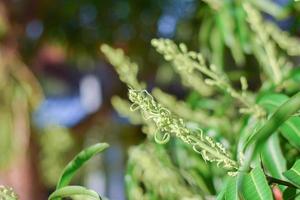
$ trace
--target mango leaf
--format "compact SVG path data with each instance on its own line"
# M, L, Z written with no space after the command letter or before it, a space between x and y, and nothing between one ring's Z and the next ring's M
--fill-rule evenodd
M271 94L266 94L259 98L258 103L260 105L267 110L268 113L270 113L274 112L276 108L283 104L283 103L289 99L289 97L283 94L269 93Z
M294 117L292 117L284 123L283 124L279 129L284 137L289 141L289 143L298 149L300 149L300 117L292 116Z
M250 32L246 22L247 22L246 17L247 16L241 4L243 3L239 3L235 8L235 15L234 15L236 19L237 23L236 22L238 35L239 37L239 41L245 53L249 53L250 49L249 42L249 32Z
M52 193L48 199L49 200L54 200L56 199L70 197L79 196L82 198L80 199L91 200L101 200L101 198L99 196L95 191L87 189L83 187L79 186L67 186L59 189L58 189Z
M250 173L245 175L242 185L242 194L245 200L269 200L273 199L271 190L269 186L265 177L264 173L261 168L257 167L250 172Z
M286 177L286 178L299 188L300 188L300 159L298 159L295 164L294 164L292 168L282 174Z
M71 161L68 164L63 171L63 172L57 184L57 189L61 188L69 184L71 180L80 167L85 163L91 158L98 153L102 152L104 150L109 147L109 145L105 143L99 143L85 149L75 156L75 158Z
M77 186L66 186L68 185L75 174L79 169L84 164L90 159L98 153L102 152L104 150L109 147L109 145L105 143L98 143L83 150L74 157L68 164L63 171L63 172L57 184L56 190L50 195L49 200L60 200L61 198L74 196L85 196L86 199L91 200L96 200L101 199L97 193L91 190L89 190L83 187Z
M292 116L285 122L279 127L279 129L283 136L284 137L289 141L289 143L299 149L300 149L300 117L296 116ZM288 96L281 94L267 94L260 98L258 104L265 108L269 113L271 113L275 111L275 109L288 100Z
M285 189L283 193L283 199L291 200L295 199L296 193L296 189L294 188L289 187Z
M227 184L225 196L225 200L239 200L238 191L237 176L233 177L230 177Z
M286 161L280 148L278 134L273 134L267 141L263 146L261 154L262 160L262 161L264 165L272 176L279 179L284 179L284 177L282 174L286 169Z
M225 198L225 194L227 189L228 181L222 186L221 192L220 190L216 198L216 200L224 200Z

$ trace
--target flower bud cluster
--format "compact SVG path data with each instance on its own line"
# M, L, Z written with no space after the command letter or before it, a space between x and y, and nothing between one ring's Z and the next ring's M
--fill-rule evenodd
M17 200L18 198L18 197L15 192L14 192L12 188L4 187L5 186L0 186L0 200L8 200L6 199Z
M168 142L171 136L176 136L184 142L192 146L195 152L200 153L205 161L213 162L217 162L217 165L231 170L237 168L237 163L231 159L229 155L226 151L222 144L214 141L208 136L204 136L203 132L202 130L194 131L187 128L183 119L178 117L173 114L167 109L155 101L153 97L145 90L139 90L129 89L129 98L132 103L131 108L132 111L140 110L140 111L146 121L150 119L156 124L157 129L154 135L155 140L159 143L164 143Z

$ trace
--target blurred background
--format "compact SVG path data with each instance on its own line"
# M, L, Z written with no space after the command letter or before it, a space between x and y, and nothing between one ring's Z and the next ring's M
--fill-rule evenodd
M178 33L180 28L186 30L180 33L180 40L185 40L192 44L191 38L197 39L197 27L196 13L199 2L192 0L145 1L121 0L106 1L92 0L41 0L1 0L0 5L0 115L0 184L13 187L22 199L26 200L33 199L46 199L48 194L53 190L58 179L59 174L68 161L79 151L86 146L99 142L107 142L112 146L103 154L90 162L76 179L75 183L84 185L114 200L120 200L125 199L124 188L124 173L127 148L132 145L137 144L142 140L144 136L137 127L130 125L127 119L121 117L112 109L110 101L112 95L117 94L127 98L127 88L119 80L117 75L101 54L99 48L102 43L107 43L115 47L121 48L141 66L141 78L151 85L157 78L156 73L161 60L149 43L151 39L157 37L175 37ZM177 89L177 85L166 85L171 79L171 74L157 82L181 94L181 89Z
M113 0L109 1L91 0L2 0L0 4L0 166L0 184L12 186L23 200L45 200L54 188L61 171L66 164L76 153L86 146L99 142L108 142L111 146L105 153L88 163L74 182L88 187L114 200L125 200L124 181L124 172L126 165L127 149L143 140L144 136L138 127L130 125L127 119L120 116L113 110L110 100L113 95L127 96L127 87L119 81L118 76L100 52L99 47L103 42L122 49L140 66L139 78L145 81L151 88L154 84L182 98L188 92L180 85L180 81L170 67L166 67L161 58L150 45L150 39L160 37L171 38L176 41L185 42L190 49L199 50L199 30L207 5L199 0L146 0L142 1L126 0ZM299 20L290 18L278 22L282 28L292 30L295 35L299 35ZM290 1L280 0L277 5L284 5Z

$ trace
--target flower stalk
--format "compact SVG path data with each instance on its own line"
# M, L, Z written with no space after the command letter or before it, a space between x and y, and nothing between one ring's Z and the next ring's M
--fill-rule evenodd
M180 139L184 142L192 146L194 151L198 153L202 156L205 161L212 162L216 162L218 166L221 166L226 169L230 170L234 170L238 168L238 165L236 161L232 160L222 144L214 141L208 136L204 136L202 128L197 131L188 129L183 119L178 117L173 114L167 109L155 101L153 97L145 90L141 90L129 89L129 98L132 103L131 108L132 111L140 110L145 120L151 119L156 125L157 129L154 135L155 140L159 143L165 143L169 141L171 135L176 137Z

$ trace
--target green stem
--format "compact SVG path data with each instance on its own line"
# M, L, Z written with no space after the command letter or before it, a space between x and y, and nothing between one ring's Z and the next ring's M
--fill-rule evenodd
M236 168L237 170L238 165L236 161L231 159L231 158L223 154L222 154L218 151L213 148L197 138L193 137L193 138L196 142L196 146L197 145L202 149L208 152L209 154L214 155L215 158L222 160L226 160L231 163L232 163L232 167L230 168L234 169Z
M275 183L280 185L284 185L292 188L298 189L296 186L289 182L279 179L266 175L267 181L268 179L269 184L271 183Z

